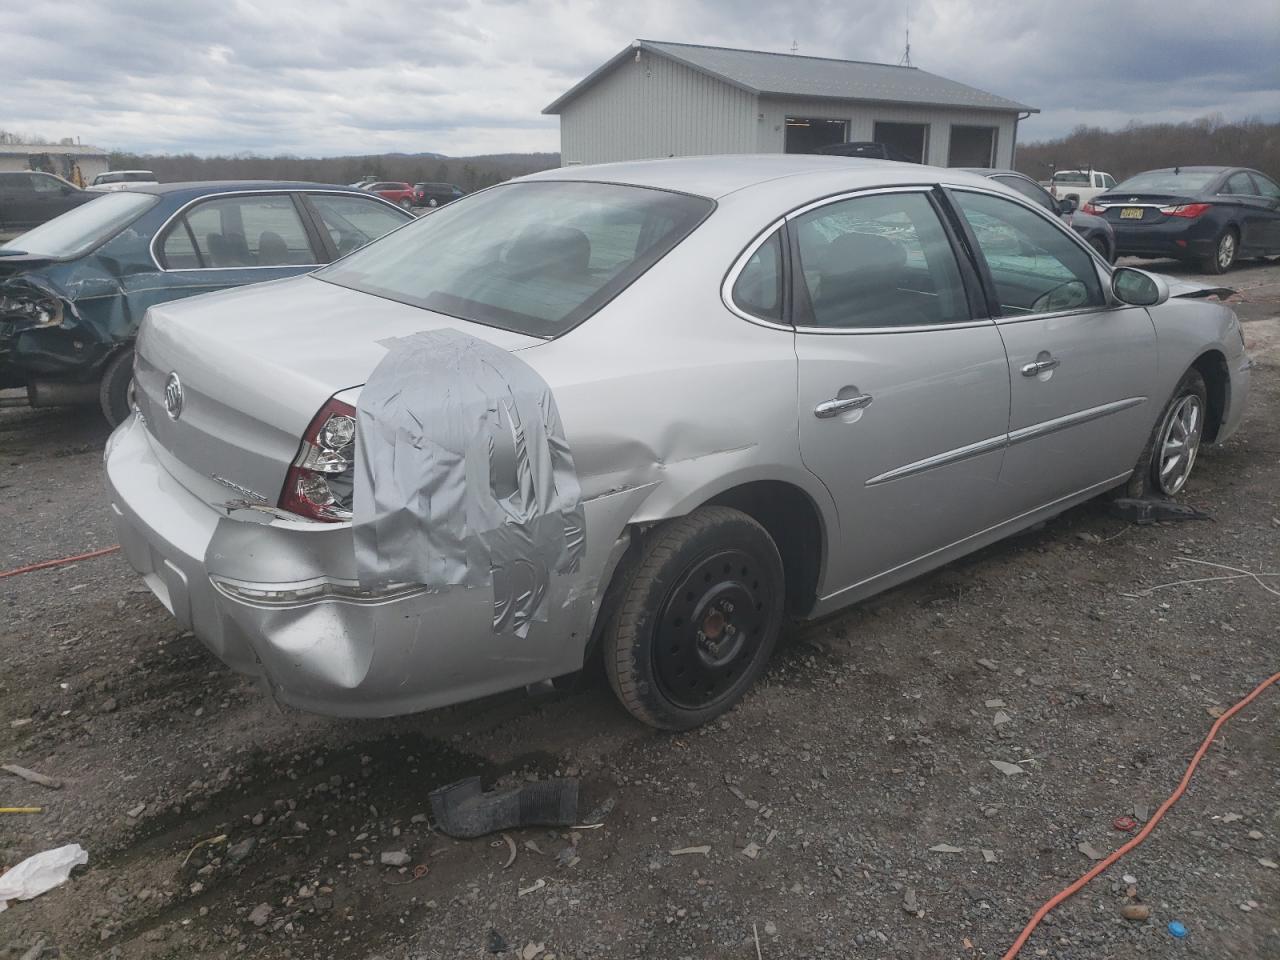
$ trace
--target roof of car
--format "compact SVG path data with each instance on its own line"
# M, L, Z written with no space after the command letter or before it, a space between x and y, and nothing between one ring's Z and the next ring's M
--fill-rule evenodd
M181 194L191 197L223 193L290 190L314 190L318 189L348 193L363 193L356 189L341 185L295 181L197 181L141 185L131 188L131 192L147 193L159 196L167 196Z
M985 177L1004 176L1017 176L1032 179L1025 174L1011 169L1003 168L964 167L962 168L951 168L962 170L966 172Z
M742 154L631 161L592 165L574 165L540 172L522 178L515 182L561 181L588 181L641 186L676 191L714 198L771 181L811 174L840 174L842 182L856 188L861 180L868 186L883 184L928 182L958 174L962 178L971 175L951 168L946 169L879 159L803 154Z

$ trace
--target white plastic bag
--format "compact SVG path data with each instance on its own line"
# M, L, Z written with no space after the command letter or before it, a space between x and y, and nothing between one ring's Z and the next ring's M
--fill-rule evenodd
M89 854L78 844L71 844L34 855L21 862L0 876L0 912L7 910L7 900L29 900L65 883L74 867L87 864Z

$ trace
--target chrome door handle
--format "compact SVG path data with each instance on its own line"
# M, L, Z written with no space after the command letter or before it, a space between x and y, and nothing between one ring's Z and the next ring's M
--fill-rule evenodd
M833 418L844 412L867 408L873 401L873 396L865 394L860 394L852 397L832 399L818 404L814 410L814 414L817 418L824 419Z
M1050 359L1034 361L1026 364L1021 368L1021 372L1024 377L1034 377L1040 373L1055 369L1060 365L1061 361L1055 357Z

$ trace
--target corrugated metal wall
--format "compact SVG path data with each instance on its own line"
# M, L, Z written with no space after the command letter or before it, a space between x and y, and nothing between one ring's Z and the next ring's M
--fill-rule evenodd
M561 150L563 163L587 163L686 155L758 152L757 96L661 57L644 52L639 63L629 59L563 108L561 115Z
M875 121L929 124L927 163L938 166L947 166L951 125L997 126L996 167L1011 167L1015 114L934 107L910 107L843 101L792 99L761 97L759 110L766 118L759 124L758 151L779 153L784 151L784 121L786 116L845 120L848 124L848 141L872 141Z
M1015 114L950 108L879 105L853 101L759 97L647 51L642 53L640 62L627 60L561 109L562 163L591 163L663 157L731 153L784 153L784 119L789 116L846 120L849 141L872 141L875 121L929 124L928 163L947 166L951 125L996 126L996 166L1012 167Z

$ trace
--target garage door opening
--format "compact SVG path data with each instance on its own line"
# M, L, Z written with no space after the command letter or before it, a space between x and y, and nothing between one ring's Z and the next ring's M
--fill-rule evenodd
M874 127L874 140L918 163L926 163L929 128L927 124L915 124L884 122L875 122Z
M786 153L811 154L816 148L846 141L846 121L815 118L786 117L784 147Z
M950 141L948 159L948 167L995 167L996 133L996 127L952 125L950 132Z

